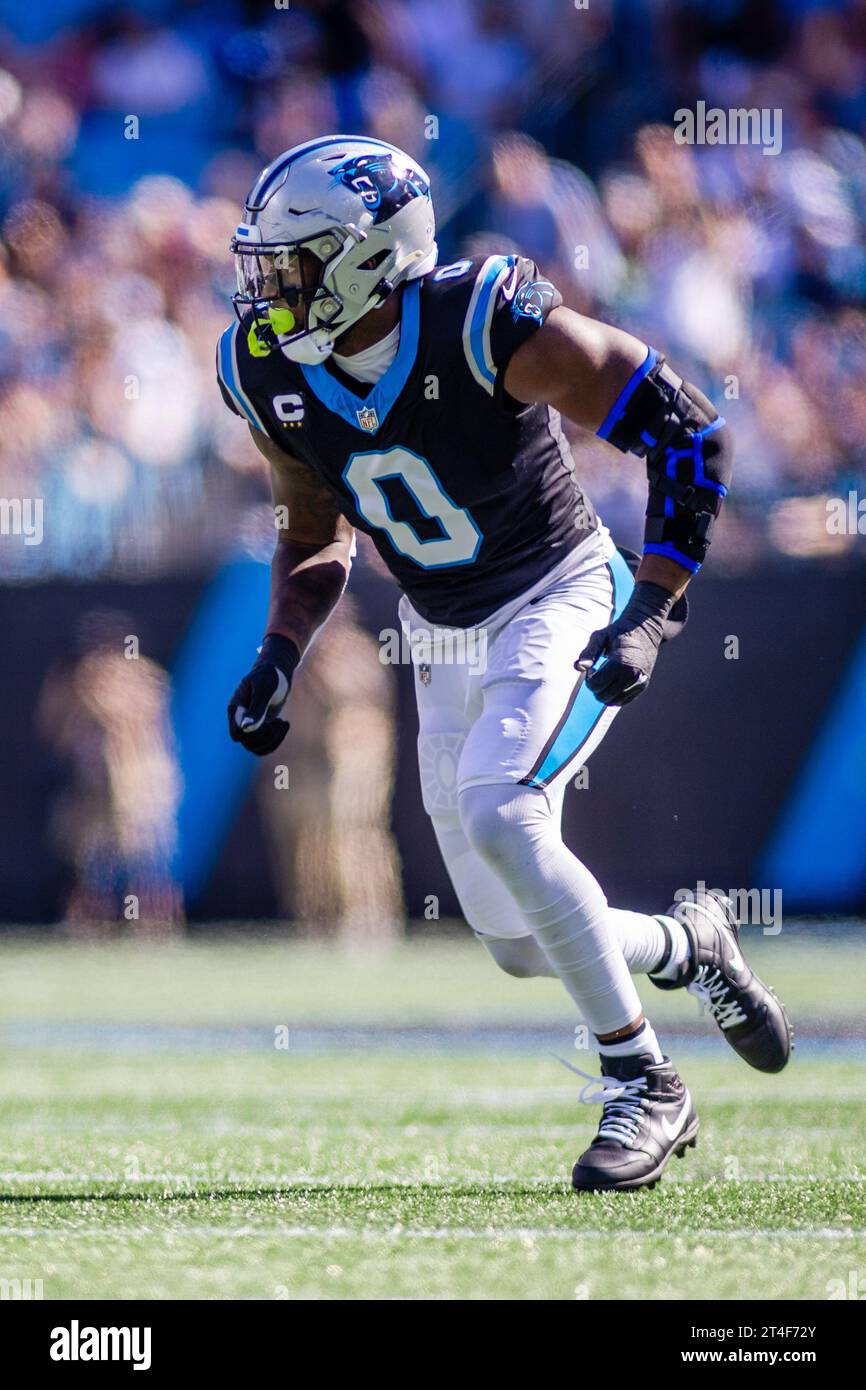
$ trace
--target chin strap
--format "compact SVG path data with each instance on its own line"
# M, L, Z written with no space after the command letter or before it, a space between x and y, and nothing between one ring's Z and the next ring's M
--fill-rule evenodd
M316 340L316 335L323 330L314 330L309 335L286 344L279 344L281 352L290 360L300 364L311 365L317 365L328 359L334 350L334 344L331 339L321 344Z

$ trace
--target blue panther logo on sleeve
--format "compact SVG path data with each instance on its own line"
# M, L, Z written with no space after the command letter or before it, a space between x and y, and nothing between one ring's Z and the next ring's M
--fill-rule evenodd
M511 310L515 322L522 317L539 321L543 320L556 294L554 286L548 280L539 280L524 283L515 295Z
M359 194L365 204L374 215L374 224L385 221L411 199L428 193L430 187L413 169L393 168L391 153L363 155L346 159L332 171L333 182L342 184Z

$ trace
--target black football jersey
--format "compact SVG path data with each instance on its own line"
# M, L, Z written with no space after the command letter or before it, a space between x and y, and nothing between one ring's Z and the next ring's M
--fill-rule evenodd
M595 512L576 481L571 452L556 411L544 405L523 405L508 397L502 382L509 357L562 299L529 259L506 255L446 265L403 287L399 349L390 367L373 386L346 375L332 360L313 366L292 363L277 348L264 357L250 352L249 323L235 323L223 333L217 348L217 375L225 402L289 454L308 464L336 495L345 518L371 536L384 561L418 612L431 623L464 627L476 624L535 583L597 526Z

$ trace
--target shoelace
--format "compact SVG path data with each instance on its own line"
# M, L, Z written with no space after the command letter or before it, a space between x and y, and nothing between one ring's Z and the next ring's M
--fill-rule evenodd
M583 1071L563 1058L556 1056L557 1060L571 1071L585 1078L586 1083L579 1094L580 1102L586 1104L602 1103L604 1110L597 1137L611 1138L629 1148L639 1131L643 1110L641 1102L647 1090L646 1077L624 1080L604 1075L594 1076ZM597 1091L589 1093L592 1086L600 1087Z
M701 1014L708 1011L723 1030L747 1020L747 1016L735 999L728 999L729 986L717 968L701 965L698 970L694 980L687 986L687 991L697 997L701 1006Z

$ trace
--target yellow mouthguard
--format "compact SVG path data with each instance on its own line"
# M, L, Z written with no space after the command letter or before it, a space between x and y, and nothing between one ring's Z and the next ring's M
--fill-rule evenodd
M292 332L296 322L295 317L290 309L271 307L268 311L268 319L274 332L278 336ZM255 323L248 332L248 348L251 355L255 357L263 357L269 355L271 348L260 337Z
M296 322L293 312L289 309L272 307L268 311L268 317L272 328L277 336L291 332Z

